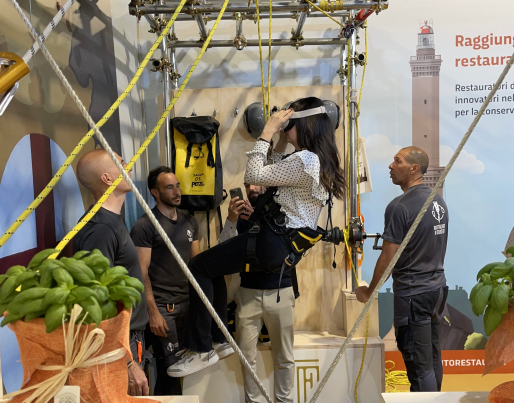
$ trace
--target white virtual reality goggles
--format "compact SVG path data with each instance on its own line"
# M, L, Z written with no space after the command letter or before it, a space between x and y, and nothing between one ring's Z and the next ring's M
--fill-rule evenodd
M303 118L320 114L327 114L327 110L326 110L325 106L321 106L319 107L318 107L301 111L295 112L291 115L290 119L285 122L282 126L283 131L289 131L295 124L295 119Z

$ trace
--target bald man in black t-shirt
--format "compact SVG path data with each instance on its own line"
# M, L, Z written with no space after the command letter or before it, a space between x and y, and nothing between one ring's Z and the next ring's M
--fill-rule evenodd
M73 252L84 250L91 251L98 248L110 261L111 266L124 266L128 271L130 276L135 277L142 281L142 276L136 249L130 237L123 218L120 214L127 193L131 191L127 183L123 179L92 219L85 225L73 239ZM132 396L145 396L149 395L148 381L143 371L144 363L143 355L145 350L144 333L148 319L145 296L143 292L141 302L133 308L130 324L130 347L134 361L128 360L129 389L128 393ZM77 174L79 182L91 192L96 202L116 179L121 174L105 150L99 149L87 153L79 161L77 167ZM123 159L116 154L120 162L125 166Z
M448 233L448 209L442 197L437 194L392 271L394 298L394 322L397 346L402 354L411 386L411 391L440 391L443 376L439 338L439 327L440 319L446 300L448 290L444 270L444 262ZM393 183L400 186L404 193L392 201L386 208L382 252L377 262L370 286L365 286L355 289L358 301L366 303L430 194L432 189L423 184L423 176L428 166L428 155L418 147L407 147L398 152L389 168Z

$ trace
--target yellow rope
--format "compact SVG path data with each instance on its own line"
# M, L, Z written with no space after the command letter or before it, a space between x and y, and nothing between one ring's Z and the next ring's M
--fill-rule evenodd
M199 54L188 73L184 79L182 84L160 118L152 131L130 161L125 168L126 173L130 171L135 163L139 158L159 131L166 118L184 89L206 50L224 12L229 0L225 0L221 10L206 40L205 41ZM93 207L79 222L62 240L56 247L59 252L49 257L54 259L66 245L87 223L96 213L123 179L121 174L110 187L109 187L99 200L95 203Z
M262 89L263 107L264 120L266 123L267 119L267 108L266 103L265 90L263 70L262 45L261 40L260 20L259 9L259 4L258 0L256 0L256 12L258 32L259 55L260 62L261 82Z
M270 96L271 80L271 46L272 36L271 38L272 30L272 0L270 0L269 3L269 44L268 65L268 86L267 103L268 107L267 110L267 119L269 119L271 114Z
M92 128L79 142L51 180L36 198L23 212L6 231L0 239L0 248L4 245L21 225L49 194L61 178L83 148L94 135ZM187 0L182 0L172 17L143 60L129 84L101 119L97 122L97 127L101 128L114 113L136 84L153 54L160 45L163 39L167 34Z
M306 2L322 13L333 21L335 22L343 28L345 28L345 26L338 21L332 17L326 12L311 2L312 1L306 0Z
M385 383L386 389L388 386L393 388L392 390L386 391L386 393L409 392L409 390L400 390L402 391L397 390L397 386L404 385L410 385L407 375L406 371L394 370L395 366L395 362L389 360L384 363L386 364L390 363L393 365L390 367L385 366Z

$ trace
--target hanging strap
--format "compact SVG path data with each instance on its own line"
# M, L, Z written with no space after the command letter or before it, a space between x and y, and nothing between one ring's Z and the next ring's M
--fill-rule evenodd
M299 290L298 282L297 277L296 267L293 267L291 271L291 277L293 290L295 299L299 298L300 295Z
M207 166L209 166L213 168L215 167L212 145L210 141L209 140L206 144L208 149Z
M333 229L332 215L333 201L332 194L333 193L329 192L328 207L328 214L327 218L326 231L328 231L328 226L330 222L330 227L332 231ZM332 265L335 270L337 266L336 261L336 246L334 242L333 247L333 261Z
M187 153L186 157L185 166L187 169L189 166L190 160L192 152L192 148L194 144L195 143L189 142L187 148Z
M207 227L207 237L208 247L210 250L210 223L209 212L207 209L206 213Z
M217 213L219 221L220 229L220 236L223 229L223 224L221 210L220 206L218 206L217 209Z

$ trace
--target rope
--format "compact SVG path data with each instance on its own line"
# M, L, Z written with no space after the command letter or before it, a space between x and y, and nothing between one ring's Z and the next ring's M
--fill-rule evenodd
M475 117L445 169L420 211L415 220L394 256L365 305L352 329L344 342L335 358L310 401L312 403L316 401L345 351L352 339L357 329L360 325L365 315L369 310L373 301L377 296L381 287L382 287L415 231L437 192L444 182L446 177L450 171L486 109L514 62L514 53L513 53L503 71Z
M81 139L76 147L72 151L63 164L51 180L36 198L18 217L5 232L0 239L0 248L7 242L16 231L30 215L42 202L50 193L83 148L87 143L95 134L94 130L90 129L86 135ZM153 54L160 45L163 39L170 29L187 0L182 0L172 17L143 60L136 72L133 78L129 84L97 124L98 129L102 127L114 113L136 84Z
M273 403L271 398L268 393L251 367L222 321L212 306L201 288L165 232L155 217L152 211L123 167L114 154L108 143L102 134L65 77L44 45L40 42L41 49L54 70L84 117L93 129L98 139L120 172L122 177L127 183L145 212L172 254L179 264L190 283L196 291L216 323L223 333L227 340L238 356L244 367L252 376L257 385L269 403ZM225 0L220 12L213 27L200 52L203 55L218 24L228 4L229 0ZM16 0L11 0L13 4L29 29L32 36L37 39L37 34L22 10ZM185 80L189 78L191 72L190 70ZM182 85L177 94L183 89ZM200 58L194 61L197 64ZM161 116L160 122L164 120ZM173 100L176 100L176 95Z
M258 0L255 0L256 4L256 11L257 23L258 33L259 55L260 65L261 79L262 95L263 103L263 107L264 121L267 122L267 117L268 115L266 102L265 91L264 76L263 69L262 46L261 39L260 20L259 9L259 5Z
M47 25L43 32L39 37L43 43L47 39L49 34L56 28L60 21L75 2L75 0L68 0L64 5L57 13L53 18L51 22ZM29 62L35 54L39 49L39 44L37 40L26 53L23 57L24 62L28 65Z
M390 363L393 365L390 367L385 366L385 383L386 389L388 386L394 388L391 390L385 392L388 393L409 392L408 390L404 391L398 391L396 386L405 385L410 385L407 375L406 371L394 370L395 366L395 362L389 360L384 363L386 364Z
M360 167L359 156L360 152L359 133L359 127L358 123L360 114L360 104L362 96L364 81L367 63L367 58L364 64L359 96L358 101L357 107L356 126L357 165L357 177L360 178L359 171ZM354 390L354 394L356 402L359 403L357 388L361 377L366 354L368 341L369 327L369 313L366 313L366 324L365 339L361 363L358 375L355 382ZM358 196L357 200L358 206L358 214L360 215L361 211L360 206L361 197L360 188L360 182L358 178L357 188ZM356 271L352 260L350 260L352 264L353 271L356 279L356 283L359 287L359 283ZM365 51L367 57L367 29L365 29Z
M268 62L268 74L267 103L268 107L267 110L267 119L269 119L271 114L270 98L271 84L271 48L272 36L271 38L272 30L272 0L270 0L269 3L269 44L268 49L269 47Z

